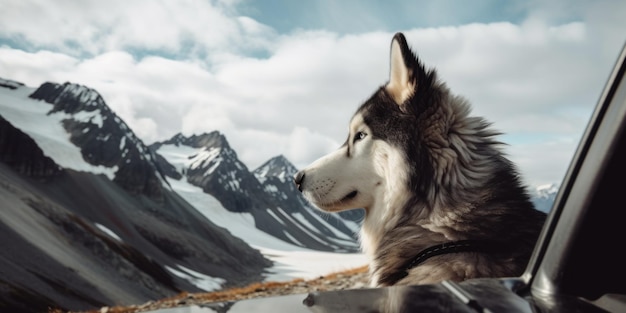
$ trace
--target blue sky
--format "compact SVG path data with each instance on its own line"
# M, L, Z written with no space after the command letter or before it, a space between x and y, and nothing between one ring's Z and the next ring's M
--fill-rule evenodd
M402 31L425 65L435 68L454 93L464 96L473 104L473 112L490 120L495 128L505 133L501 139L509 144L504 150L520 168L523 177L531 186L560 182L621 47L626 42L626 2L609 0L493 1L331 1L161 0L59 1L0 0L0 77L17 80L35 87L46 81L80 83L99 90L109 105L147 143L166 139L181 131L187 135L215 130L223 132L240 157L252 170L274 155L283 154L300 168L338 147L346 137L347 124L355 109L379 86L387 81L389 44L394 32Z
M286 33L298 29L326 29L341 34L363 33L374 31L381 31L392 32L396 30L424 27L455 26L471 23L485 23L507 21L516 23L522 21L526 13L525 5L506 1L486 0L472 1L470 10L460 1L443 0L439 1L403 1L399 0L383 1L360 1L356 0L338 1L325 0L313 1L270 0L253 2L241 6L241 11L260 22L269 26L281 33Z

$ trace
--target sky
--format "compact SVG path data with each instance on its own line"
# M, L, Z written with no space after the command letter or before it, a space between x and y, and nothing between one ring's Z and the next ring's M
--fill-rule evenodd
M626 2L609 0L499 1L355 1L224 0L218 1L111 0L107 1L39 0L0 0L0 77L16 80L34 88L47 81L77 83L96 89L113 109L146 144L170 138L180 132L187 136L217 130L223 133L240 158L252 171L273 156L283 154L299 168L340 147L347 135L348 122L358 106L389 79L389 46L394 32L403 32L414 51L428 68L435 68L453 93L469 99L475 115L484 116L500 132L506 154L518 165L523 180L532 187L561 181L618 55L626 40Z

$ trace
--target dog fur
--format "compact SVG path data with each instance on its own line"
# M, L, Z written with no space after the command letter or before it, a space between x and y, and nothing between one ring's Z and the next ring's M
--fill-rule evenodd
M371 286L436 283L445 280L459 281L482 277L512 277L521 275L526 267L545 219L545 214L535 210L513 164L507 160L499 148L498 135L483 118L470 115L470 106L464 98L452 94L433 69L426 69L409 47L403 34L397 33L391 43L389 81L360 106L350 121L348 139L342 147L316 161L295 175L295 182L308 200L324 211L333 212L358 208L365 208L365 217L360 234L361 246L370 261ZM505 249L496 253L474 252L458 252L434 256L407 271L408 275L395 282L390 278L420 251L435 245L459 240L483 240L496 243Z

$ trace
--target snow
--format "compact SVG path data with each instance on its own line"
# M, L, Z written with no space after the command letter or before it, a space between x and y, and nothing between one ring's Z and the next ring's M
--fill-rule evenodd
M300 242L287 232L283 230L283 234L287 237L293 242L298 243L296 244L302 245L302 243Z
M360 229L360 224L356 222L348 220L343 220L343 223L351 230L355 233L358 233Z
M119 149L122 150L125 146L126 137L122 137L120 141ZM125 150L126 153L129 150Z
M319 239L318 239L321 234L319 232L316 234L313 233L308 229L302 226L301 230L311 237L313 239L323 244L325 242ZM278 212L282 215L287 219L294 224L298 225L298 222L292 218L290 214L285 213L285 212L281 210ZM307 223L311 228L309 229L316 229L312 225Z
M254 171L255 176L261 183L265 182L270 171L271 170L276 167L281 167L287 166L293 169L287 170L283 169L280 173L272 175L282 182L291 181L293 176L288 173L290 172L294 172L298 171L289 164L282 164L289 162L285 160L283 161L278 161L277 159L273 159L265 165L261 167Z
M285 225L284 221L278 217L275 213L270 210L267 210L268 214L270 215L276 220L283 225Z
M23 87L13 90L0 87L0 114L15 127L20 129L32 138L43 151L45 155L49 157L62 167L79 171L90 172L97 174L103 174L113 180L117 167L94 166L85 161L82 156L80 148L71 143L69 135L62 126L61 121L68 118L73 118L73 116L62 112L46 115L52 108L51 104L29 98L28 95L34 92L34 88ZM95 123L102 122L97 120L91 120ZM86 118L82 114L80 118Z
M281 172L281 173L276 176L280 179L280 181L284 182L289 179L290 181L291 177L286 177L288 176L286 172L284 171Z
M273 193L277 193L279 190L277 189L279 188L274 185L268 185L270 184L266 185L265 184L264 190L265 188L265 191Z
M551 196L556 195L558 192L560 187L559 184L553 183L552 184L548 184L537 186L535 190L535 194L539 197L548 198Z
M213 277L194 271L181 265L177 265L178 270L168 266L164 267L170 272L176 276L184 279L188 281L200 289L207 291L211 291L221 289L222 284L226 283L225 279Z
M115 239L120 242L122 242L122 239L114 232L105 226L98 223L93 224L99 229L105 233L109 236Z
M274 261L275 265L270 270L271 274L267 276L266 281L280 281L291 280L295 278L311 279L331 273L342 271L359 267L366 265L367 261L363 253L340 253L324 252L309 250L290 251L265 248L259 249L267 257Z
M178 146L171 144L163 145L158 149L158 154L160 154L168 160L168 162L176 168L177 172L182 173L184 169L189 168L192 163L192 159L188 159L190 155L196 155L201 149L182 145Z
M363 266L368 263L363 253L343 253L321 252L296 246L276 238L256 228L254 223L254 219L250 213L237 213L226 210L216 198L203 192L201 188L191 185L183 179L179 180L169 179L170 183L173 189L208 219L217 225L226 229L233 235L243 240L263 253L266 257L274 262L274 266L268 269L266 276L266 281L284 281L296 278L310 279L331 273ZM194 149L186 146L164 145L157 152L167 159L180 173L190 163L188 156L196 154L198 149ZM274 216L279 220L278 216Z
M159 309L148 311L145 312L152 313L215 313L215 310L211 308L207 307L202 307L195 305L190 305L192 306L187 306L168 308ZM231 308L227 311L232 312Z
M344 238L347 240L352 240L352 238L351 238L344 233L339 231L333 227L329 227L329 228L335 235L336 236L340 238ZM311 225L309 221L307 221L301 213L294 213L293 216L298 220L303 223L305 223L311 227L308 228L314 229L313 225ZM324 222L321 218L321 217L316 214L312 213L311 215L315 217L316 219L322 223L324 223Z
M103 138L102 135L98 135L97 139L101 140L102 141L106 141L104 142L108 141L111 136L110 134L106 134Z
M179 173L183 173L183 169L192 169L201 168L212 162L211 167L206 170L204 174L206 176L214 172L215 170L220 164L222 160L219 156L221 149L217 148L211 148L207 150L206 148L194 148L184 145L166 144L168 145L162 145L159 149L159 154L164 156L167 155L166 159L174 166Z
M228 185L230 186L231 190L239 190L240 188L240 179L237 178L236 171L232 171L227 174L227 176L230 178L226 181L228 181ZM212 172L217 165L214 165L210 170L205 173L205 176Z
M205 175L208 175L212 173L222 161L221 158L218 158L221 150L220 148L211 148L207 150L206 148L197 149L198 152L194 155L188 167L191 169L194 169L200 167L204 167L206 163L213 161L215 158L215 161L211 168L206 171Z
M248 213L235 213L227 210L212 196L203 192L200 188L192 185L184 181L170 180L173 189L208 219L214 223L226 229L233 235L243 240L253 247L260 250L264 255L275 263L268 271L266 281L283 281L298 278L309 279L335 272L355 268L367 264L365 256L360 253L340 253L322 252L299 247L280 240L256 228L253 217Z
M315 229L315 227L307 220L304 217L301 213L293 213L293 217L301 223L306 225L311 229Z
M74 119L74 120L84 122L89 122L96 125L100 128L102 128L103 124L102 114L101 114L100 110L96 110L89 112L85 111L81 111L76 113L70 116Z
M266 177L269 171L270 167L268 164L267 166L265 166L256 170L254 174L258 179L262 179Z

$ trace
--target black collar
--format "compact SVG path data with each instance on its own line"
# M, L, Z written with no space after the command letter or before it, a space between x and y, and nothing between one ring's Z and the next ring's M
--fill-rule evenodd
M434 256L445 254L464 252L493 253L501 252L505 250L505 246L501 243L487 240L461 240L459 241L448 242L429 247L421 251L414 257L406 262L397 272L382 276L379 281L379 284L389 285L393 285L408 275L408 271Z

